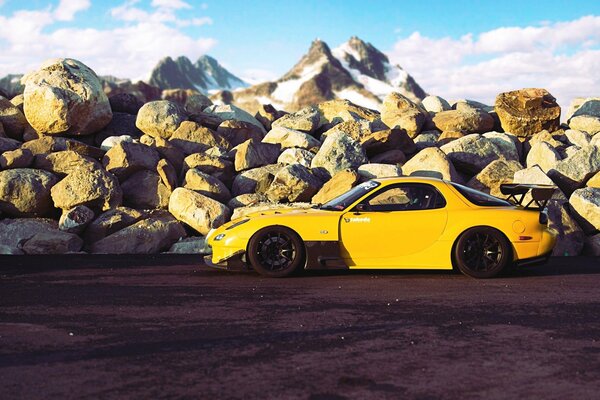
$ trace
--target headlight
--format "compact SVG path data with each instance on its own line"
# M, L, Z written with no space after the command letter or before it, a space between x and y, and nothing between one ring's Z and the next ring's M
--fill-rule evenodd
M249 219L244 219L237 222L226 228L226 230L230 230L245 223L249 221Z
M223 234L219 234L215 236L214 241L218 241L222 240L225 236L225 234L221 233Z

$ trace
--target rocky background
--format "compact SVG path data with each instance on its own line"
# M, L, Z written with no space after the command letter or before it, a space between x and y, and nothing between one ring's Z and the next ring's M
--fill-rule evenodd
M432 95L418 103L395 91L386 96L379 112L338 99L307 106L291 114L262 104L253 115L231 104L218 105L194 90L173 89L161 92L141 83L117 90L82 63L72 59L51 60L22 79L23 94L9 99L0 96L0 254L118 253L123 254L164 252L207 253L203 235L224 222L252 211L325 202L360 182L375 177L421 175L442 177L498 196L502 182L556 184L559 188L549 206L550 225L561 234L553 255L600 254L600 99L576 100L567 111L567 124L560 124L561 108L545 89L525 89L499 94L493 107L467 100L452 103Z

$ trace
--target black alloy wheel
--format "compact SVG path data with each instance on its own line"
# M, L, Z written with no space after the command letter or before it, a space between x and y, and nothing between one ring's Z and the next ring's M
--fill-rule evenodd
M293 274L300 266L304 259L304 246L302 241L296 233L290 229L282 226L274 226L260 229L250 240L248 247L248 258L253 268L262 275L272 277L284 277Z
M511 248L510 244L504 235L496 229L489 227L474 227L464 232L458 239L456 243L453 257L456 265L463 274L477 278L490 278L496 276L507 266L511 259Z

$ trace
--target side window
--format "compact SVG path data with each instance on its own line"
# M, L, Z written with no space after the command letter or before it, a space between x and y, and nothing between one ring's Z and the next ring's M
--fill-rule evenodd
M442 208L446 205L444 198L433 186L426 184L398 184L383 189L371 197L366 202L370 211L396 211L419 210Z

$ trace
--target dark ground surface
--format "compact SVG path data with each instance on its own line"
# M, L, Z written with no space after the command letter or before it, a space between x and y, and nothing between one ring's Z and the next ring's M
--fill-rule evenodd
M502 278L479 281L448 272L352 272L319 274L275 280L248 274L213 271L196 264L196 257L182 256L132 258L98 257L0 258L0 399L92 398L315 399L413 398L418 399L532 398L537 399L598 399L600 395L600 258L554 258L546 266L530 267Z

